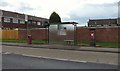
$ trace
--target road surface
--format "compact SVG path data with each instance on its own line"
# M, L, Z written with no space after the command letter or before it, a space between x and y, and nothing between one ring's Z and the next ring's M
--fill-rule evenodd
M65 61L52 59L42 58L32 57L20 55L14 54L3 54L3 61L2 66L3 64L3 69L117 69L117 65L104 64L94 63L85 63L79 62Z

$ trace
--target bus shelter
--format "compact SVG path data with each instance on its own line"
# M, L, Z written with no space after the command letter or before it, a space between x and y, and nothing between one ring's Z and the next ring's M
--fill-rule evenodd
M67 45L76 45L77 39L76 34L77 36L77 30L76 32L77 28L77 23L75 22L64 22L60 23L53 23L49 25L49 34L48 32L49 36L48 34L49 41L48 39L49 43L50 44L54 44Z

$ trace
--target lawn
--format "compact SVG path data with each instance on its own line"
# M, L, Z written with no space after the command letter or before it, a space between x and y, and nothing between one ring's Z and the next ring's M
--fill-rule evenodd
M8 42L21 43L26 43L28 41L26 40L22 40L10 39L0 39L0 41L4 42ZM35 44L42 44L47 43L47 40L32 40L32 43Z
M120 43L108 42L96 42L97 47L98 46L107 47L120 47ZM26 43L27 41L28 40L23 40L9 39L0 39L0 41L5 42L9 42L22 43ZM32 43L35 44L46 44L47 42L47 40L32 40ZM79 45L89 46L89 41L80 41L76 43Z
M120 43L110 42L96 42L97 47L98 46L107 47L120 47ZM84 45L88 45L89 47L89 41L81 41L77 44Z
M95 44L107 47L120 47L120 43L110 42L98 42Z

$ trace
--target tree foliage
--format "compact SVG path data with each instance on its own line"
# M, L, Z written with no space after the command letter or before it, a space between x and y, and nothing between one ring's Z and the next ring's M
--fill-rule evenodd
M50 17L49 19L49 23L61 23L61 19L59 15L55 12L53 12Z

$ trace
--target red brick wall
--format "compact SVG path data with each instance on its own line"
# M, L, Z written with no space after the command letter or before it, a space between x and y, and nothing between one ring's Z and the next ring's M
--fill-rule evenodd
M120 30L120 28L116 28L114 27L112 28L96 28L95 32L96 34L95 33L95 38L97 41L106 42L120 42L120 40L118 40L119 38L120 33L118 33ZM90 40L89 36L90 38L89 33L89 28L77 28L77 37L79 41L89 41Z
M32 38L38 40L36 39L40 39L43 40L48 38L47 31L48 30L42 29L38 30L31 30L31 32Z
M118 42L118 28L99 28L97 29L96 30L96 39L97 41L110 42Z
M96 35L95 38L97 41L106 42L118 42L119 41L120 43L120 40L118 40L120 36L119 37L120 33L120 28L114 28L116 27L112 28L96 28L95 33L96 31ZM89 29L90 28L77 28L77 36L76 36L78 41L89 41L90 40ZM47 39L48 37L47 38L48 34L46 32L48 31L44 29L40 29L38 30L34 30L28 31L32 36L33 39L40 40ZM28 38L26 37L27 35L25 34L27 34L26 30L19 30L19 39L24 39ZM72 37L74 35L69 35L69 37Z
M20 39L27 39L27 34L26 30L18 30L19 38Z
M19 30L19 39L27 39L27 31L28 33L28 34L32 35L32 39L39 40L43 40L48 38L47 32L48 31L44 29L41 29L37 30L27 30L29 31L23 30Z
M80 41L89 41L89 32L88 28L77 28L77 40Z

